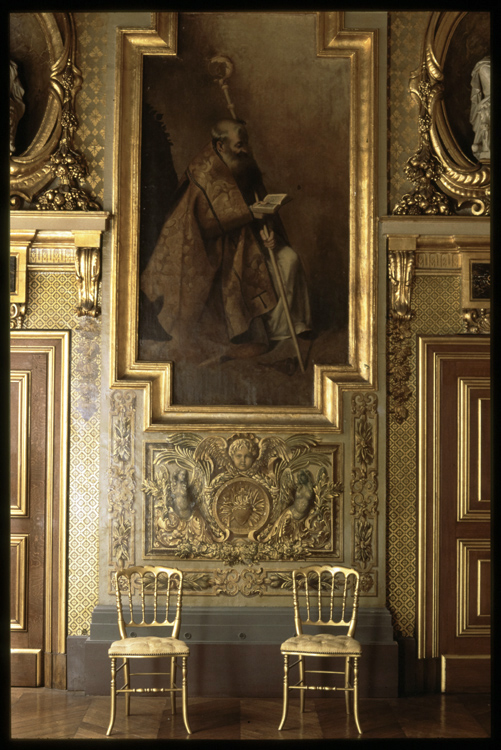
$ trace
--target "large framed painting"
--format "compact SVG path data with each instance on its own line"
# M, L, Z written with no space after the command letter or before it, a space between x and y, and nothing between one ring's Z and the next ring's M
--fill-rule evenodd
M376 386L376 303L374 222L375 86L375 32L344 29L344 13L290 12L155 13L152 30L119 30L115 158L115 213L117 218L112 269L112 386L145 389L145 429L240 428L248 424L265 429L341 430L343 391Z

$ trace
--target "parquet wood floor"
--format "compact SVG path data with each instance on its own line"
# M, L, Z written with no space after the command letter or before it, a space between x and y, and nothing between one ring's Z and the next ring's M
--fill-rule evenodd
M281 699L190 698L188 710L193 740L290 740L355 739L359 737L352 718L345 715L344 697L316 696L307 699L305 714L299 714L299 701L291 699L287 723L281 733L277 730L281 715ZM470 694L466 695L424 695L394 699L360 699L359 714L363 732L360 739L488 738L491 734L491 699L489 694ZM109 696L87 696L82 692L61 691L42 688L11 688L11 739L104 739L109 717ZM124 697L119 697L115 724L111 740L163 739L188 740L183 723L180 704L176 716L171 715L167 696L132 696L130 717L124 717Z

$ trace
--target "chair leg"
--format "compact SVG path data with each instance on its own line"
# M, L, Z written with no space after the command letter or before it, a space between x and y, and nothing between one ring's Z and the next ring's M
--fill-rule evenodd
M284 653L284 671L283 694L283 709L281 721L278 730L280 731L283 727L285 723L287 717L288 709L288 661L289 655Z
M171 694L170 692L171 700L171 711L173 715L176 714L176 694L174 689L175 685L176 670L177 662L176 657L171 657L170 682Z
M129 660L124 657L124 687L128 690L130 687L130 679ZM126 692L125 694L125 715L128 716L130 715L130 693Z
M362 732L359 721L358 712L358 657L354 657L353 662L353 696L354 716L357 729L360 735Z
M345 690L344 692L345 696L345 700L346 712L349 716L350 712L349 697L350 675L350 657L346 657L345 662Z
M300 684L304 686L304 657L299 655L299 672ZM302 689L300 691L300 711L302 714L305 710L305 695L306 691Z
M188 734L192 733L188 722L187 707L187 657L183 655L182 660L182 706L183 718L186 730Z
M114 723L115 719L116 707L116 659L111 657L111 696L110 719L108 728L105 735L110 736Z

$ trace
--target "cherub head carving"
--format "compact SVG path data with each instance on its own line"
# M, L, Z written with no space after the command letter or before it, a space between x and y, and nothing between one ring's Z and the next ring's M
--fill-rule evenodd
M228 452L230 457L235 467L240 471L246 471L252 467L259 454L259 450L258 446L251 437L238 437L229 445Z

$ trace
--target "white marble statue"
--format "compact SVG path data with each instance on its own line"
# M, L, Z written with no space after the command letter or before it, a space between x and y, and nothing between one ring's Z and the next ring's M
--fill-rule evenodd
M15 150L15 139L18 123L25 110L25 105L23 101L24 90L19 80L17 64L10 59L10 153L13 154Z
M490 81L491 65L490 56L486 56L476 63L472 71L471 84L471 98L470 121L472 125L474 133L474 140L472 146L472 150L474 155L479 161L490 160Z

